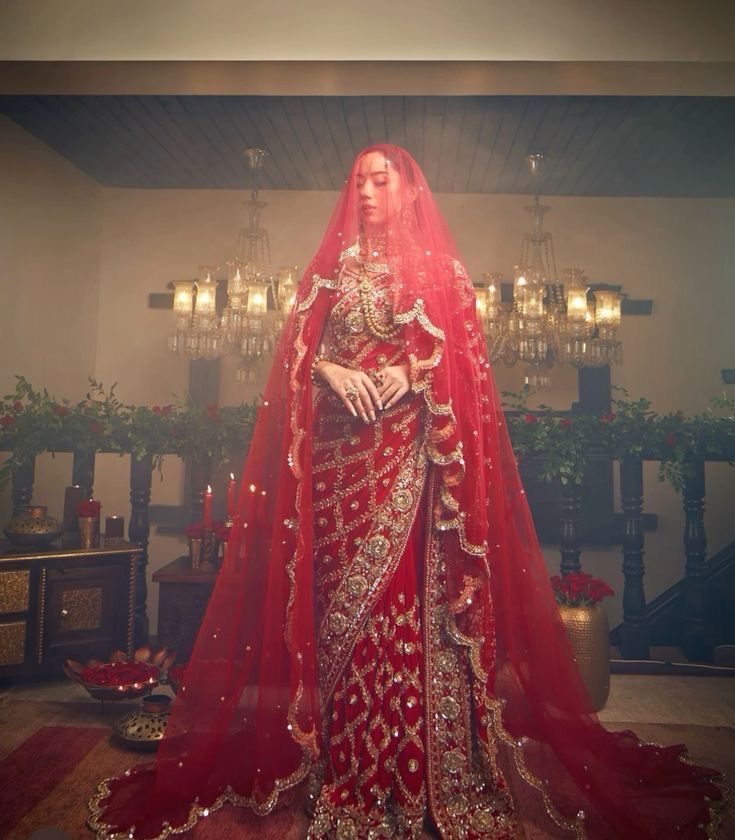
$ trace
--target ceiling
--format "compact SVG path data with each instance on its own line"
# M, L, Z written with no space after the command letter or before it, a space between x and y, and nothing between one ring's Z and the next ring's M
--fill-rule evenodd
M684 96L332 96L21 95L0 97L0 111L106 187L149 189L241 189L250 185L250 176L242 152L247 146L260 146L269 152L259 186L268 189L339 190L355 153L371 143L387 140L405 147L417 158L435 192L521 194L533 191L524 158L529 153L543 153L547 159L541 191L547 195L604 196L735 197L735 97Z

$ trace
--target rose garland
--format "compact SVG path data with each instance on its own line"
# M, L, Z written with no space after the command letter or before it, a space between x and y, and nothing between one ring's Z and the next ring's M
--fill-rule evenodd
M211 457L216 462L245 454L256 420L258 400L235 407L197 406L189 400L181 405L136 406L122 403L115 395L115 384L108 390L95 380L90 380L90 390L81 402L58 401L45 390L36 390L23 376L17 376L16 392L0 399L0 451L13 453L0 468L0 487L8 481L13 470L29 463L38 453L59 451L131 453L137 457L152 455L154 467L161 470L164 455ZM503 392L510 436L518 459L542 455L543 464L540 476L547 481L558 479L564 484L582 482L587 464L591 457L656 459L660 462L659 479L669 481L678 491L682 488L688 462L694 459L735 461L735 398L714 397L704 412L687 418L680 412L657 415L646 398L630 400L625 389L615 389L626 396L614 400L614 411L605 415L559 413L544 405L531 411L526 403L533 392Z

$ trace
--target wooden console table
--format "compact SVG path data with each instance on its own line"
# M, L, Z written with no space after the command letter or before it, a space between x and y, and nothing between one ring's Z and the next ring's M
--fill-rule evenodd
M185 663L189 659L219 571L210 564L203 564L197 571L193 573L187 556L182 556L153 573L152 580L160 584L157 647L165 646L177 651L177 663Z
M41 675L48 676L62 674L61 664L67 657L83 662L91 658L108 659L114 649L124 650L131 656L133 651L136 596L136 566L144 548L130 544L84 550L76 548L56 549L18 550L0 540L0 677L25 678Z

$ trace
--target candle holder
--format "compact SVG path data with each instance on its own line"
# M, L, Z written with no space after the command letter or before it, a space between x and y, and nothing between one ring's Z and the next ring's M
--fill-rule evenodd
M203 534L201 545L201 556L202 562L208 562L214 566L217 564L218 546L218 542L214 530L205 528Z
M192 571L197 572L200 567L202 559L202 538L194 537L189 537L189 559Z
M105 547L118 546L124 544L125 540L124 532L125 520L123 516L108 516L105 520Z

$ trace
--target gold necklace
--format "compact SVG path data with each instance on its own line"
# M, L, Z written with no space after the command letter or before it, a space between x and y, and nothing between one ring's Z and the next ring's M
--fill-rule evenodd
M369 331L376 337L382 339L387 340L397 335L400 330L400 324L394 324L388 327L384 327L380 325L371 296L372 284L367 272L367 265L362 263L361 279L358 288L361 309L365 319Z

